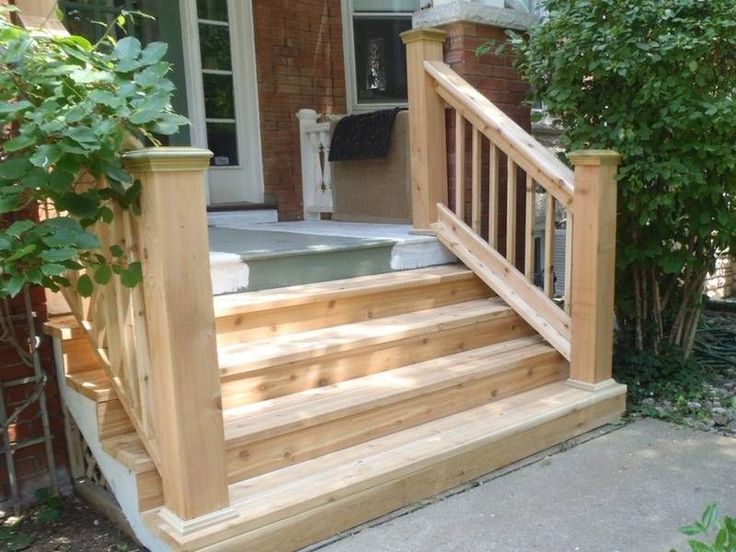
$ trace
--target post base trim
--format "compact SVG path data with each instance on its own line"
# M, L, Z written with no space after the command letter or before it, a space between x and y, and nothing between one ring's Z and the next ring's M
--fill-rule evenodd
M619 384L612 378L607 379L597 383L591 383L573 379L569 378L566 382L566 384L574 388L580 389L585 391L596 392L600 391Z
M179 535L184 536L208 527L222 522L237 517L236 511L231 507L224 508L189 520L183 520L176 514L166 507L162 507L159 511L159 517L173 528Z

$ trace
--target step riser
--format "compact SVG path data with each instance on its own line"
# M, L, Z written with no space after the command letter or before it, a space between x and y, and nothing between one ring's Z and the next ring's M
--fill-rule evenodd
M245 313L218 317L217 322L218 345L223 345L270 338L281 335L346 324L464 302L492 296L491 292L480 280L474 277L466 278L408 289L397 289L380 293L344 297Z
M283 365L276 365L234 376L222 377L222 395L224 409L328 385L472 349L532 334L533 330L517 315L508 310L504 315L447 330L401 339L366 348L355 348L345 352Z
M271 512L260 524L255 520L239 525L234 523L219 533L216 544L209 539L192 539L185 543L177 543L168 532L163 532L162 537L178 550L196 551L207 547L208 552L239 550L267 550L271 552L291 552L388 513L460 485L614 420L625 410L625 393L590 404L520 431L510 431L458 451L438 457L434 462L374 486L342 489L338 496L331 496L320 502L303 504L300 511ZM150 523L155 526L155 518Z
M372 409L303 429L230 448L227 453L228 472L232 483L313 458L424 423L565 378L567 374L567 364L554 350L544 354L511 364L506 371L489 375L409 398L400 402L378 406Z

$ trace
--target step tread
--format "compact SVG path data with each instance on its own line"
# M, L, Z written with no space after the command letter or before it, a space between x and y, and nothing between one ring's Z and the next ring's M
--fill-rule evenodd
M477 321L516 315L506 304L496 298L476 300L424 310L337 326L278 336L255 342L222 346L218 348L219 364L223 376L262 369L277 364L285 364L376 345L423 334L470 325Z
M449 281L475 278L474 274L466 268L458 265L444 265L442 266L372 275L271 289L215 296L214 301L215 312L217 317L298 305L321 300L329 300L347 296L354 296L378 293L399 288L406 289Z
M191 549L246 533L317 508L391 481L399 480L428 467L442 463L462 454L580 410L625 393L625 386L614 384L594 392L574 388L562 382L555 382L491 403L291 466L230 485L231 504L237 517L226 522L191 534L181 540Z
M52 337L58 338L64 341L75 339L82 337L84 333L75 316L71 314L51 316L44 324L44 333Z
M96 402L104 402L114 398L112 387L109 377L103 369L98 369L74 373L66 375L65 378L67 385L84 396Z
M549 354L556 355L555 351L537 336L529 336L422 362L399 368L275 398L232 408L224 411L226 441L229 447L237 446L326 422L436 391L500 373L518 366L519 362Z

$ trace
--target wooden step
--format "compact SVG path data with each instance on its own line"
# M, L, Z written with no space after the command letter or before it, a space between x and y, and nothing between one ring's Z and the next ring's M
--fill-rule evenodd
M218 296L214 300L219 345L269 338L280 335L351 323L437 307L491 296L493 292L470 271L458 265L448 265L437 267L405 271L275 289Z
M224 411L228 477L232 483L385 435L564 378L567 373L567 363L555 351L535 335L468 351L353 380ZM125 417L122 421L128 432L111 432L119 427L103 415L117 400L98 404L98 420L104 450L140 477L146 477L146 484L140 491L145 504L155 504L162 500L160 479L155 472L155 467L138 436ZM109 390L109 384L103 373L100 377L104 388Z
M268 340L219 348L223 402L225 409L355 378L531 334L531 328L515 313L498 299L481 299L463 303L388 317L276 337Z
M258 475L420 424L542 385L565 378L567 374L567 364L559 354L537 337L525 337L372 375L224 411L228 473L230 480L235 481Z
M614 383L594 392L581 390L556 382L497 401L238 483L230 486L231 503L237 517L181 537L159 517L156 510L146 513L145 519L148 526L176 550L245 550L292 551L399 508L429 497L611 421L623 412L625 407L625 387Z

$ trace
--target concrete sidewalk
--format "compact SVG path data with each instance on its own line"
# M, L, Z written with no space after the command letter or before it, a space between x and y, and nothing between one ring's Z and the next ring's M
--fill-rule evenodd
M537 462L397 517L381 520L358 532L320 548L320 552L427 552L442 551L473 552L477 551L524 552L666 552L673 547L682 552L689 550L684 536L678 533L677 528L698 518L708 502L717 502L721 514L736 515L736 439L700 432L653 420L642 420L562 452L541 459Z

